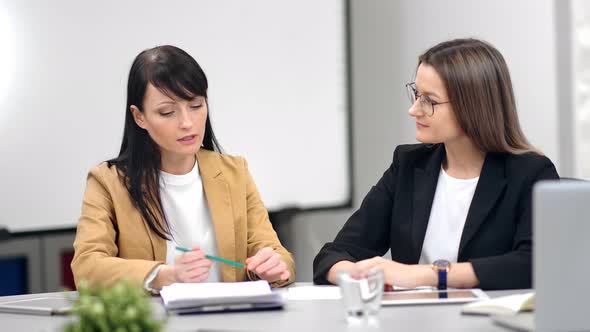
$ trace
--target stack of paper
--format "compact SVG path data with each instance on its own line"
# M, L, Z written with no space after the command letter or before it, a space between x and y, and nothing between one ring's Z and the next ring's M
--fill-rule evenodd
M264 309L282 307L283 303L282 298L279 293L273 293L267 281L262 280L251 282L219 283L176 283L169 286L165 286L160 292L165 308L169 311L178 313L247 310Z

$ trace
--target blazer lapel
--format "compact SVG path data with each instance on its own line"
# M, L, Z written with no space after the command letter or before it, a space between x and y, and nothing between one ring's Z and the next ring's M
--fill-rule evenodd
M507 182L504 171L504 159L498 154L488 153L484 162L480 176L467 216L460 242L458 257L460 258L463 250L467 244L473 237L488 215L505 188Z
M162 262L166 262L167 248L166 239L162 238L150 229L146 221L142 218L141 213L137 209L137 216L140 222L142 223L150 241L151 247L152 245L153 260ZM144 188L143 193L145 195L149 194ZM162 221L158 221L161 223Z
M166 262L167 249L166 240L157 235L150 229L146 222L145 223L142 218L142 222L150 240L152 246L153 254L153 258L155 261Z
M234 261L236 260L235 239L234 221L230 191L229 186L223 178L219 163L219 157L213 152L200 149L197 155L199 169L203 184L205 195L211 215L215 231L218 251L220 257ZM221 264L221 270L224 281L237 281L238 269L227 264Z
M441 165L443 159L445 154L444 145L441 144L436 147L431 155L426 159L424 163L419 164L414 170L413 189L413 215L411 232L412 238L413 249L411 261L419 262L421 252L433 201Z

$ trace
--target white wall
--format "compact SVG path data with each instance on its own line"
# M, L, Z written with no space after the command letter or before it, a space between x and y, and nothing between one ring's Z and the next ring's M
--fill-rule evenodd
M209 112L217 137L226 153L246 156L250 171L268 208L341 206L349 200L349 192L346 60L344 21L345 0L281 2L272 0L243 1L239 0L206 1L107 0L92 4L75 0L26 0L12 1L0 0L0 212L0 226L13 231L75 227L79 216L86 175L90 168L117 155L122 135L127 75L133 59L141 50L163 44L176 45L187 51L199 62L209 79Z
M573 117L572 118L574 134L575 155L576 159L574 168L576 176L590 179L590 67L590 2L581 0L573 0L572 23L571 27L574 64L570 67L572 82L570 96L575 108Z
M557 104L554 17L554 4L553 0L441 1L351 1L352 34L353 150L354 157L355 197L354 208L358 207L365 194L390 164L394 147L399 144L414 142L414 124L407 115L408 103L403 89L405 83L411 79L419 54L438 42L452 38L473 37L484 39L496 46L504 55L511 71L522 126L531 143L546 153L554 162L559 169L559 141ZM312 260L324 243L332 240L352 211L335 211L308 213L297 216L289 228L291 248L294 252L300 281L310 281L312 277Z

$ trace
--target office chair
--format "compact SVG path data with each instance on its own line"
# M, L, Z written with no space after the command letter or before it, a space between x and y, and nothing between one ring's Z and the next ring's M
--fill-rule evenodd
M9 233L8 229L1 227L0 230L0 241L4 241L9 239L10 237L10 231Z

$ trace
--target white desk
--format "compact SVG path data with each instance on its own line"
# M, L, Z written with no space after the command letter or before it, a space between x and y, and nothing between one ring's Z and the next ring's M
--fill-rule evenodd
M324 331L328 332L335 331L434 331L438 332L445 331L508 331L494 323L487 317L461 315L461 304L426 305L414 306L398 306L382 307L379 313L379 327L374 327L370 329L354 329L347 326L340 300L315 300L313 301L288 301L284 310L255 312L212 314L205 314L181 316L170 316L166 326L166 331L232 331L236 332L245 331L294 331L301 332ZM60 327L72 317L19 315L0 313L0 331L60 331ZM0 303L17 298L27 298L54 293L47 293L4 297L0 297ZM491 297L496 297L524 291L495 291L486 293ZM163 316L163 309L157 296L151 299L158 314Z

